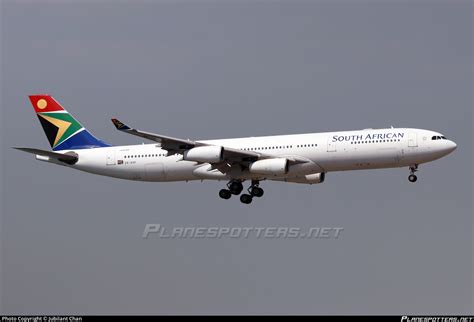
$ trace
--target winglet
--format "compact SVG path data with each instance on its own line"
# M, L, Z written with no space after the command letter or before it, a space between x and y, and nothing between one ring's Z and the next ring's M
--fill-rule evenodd
M112 118L111 120L114 125L115 126L117 130L130 130L131 128L123 123L117 119L116 118Z

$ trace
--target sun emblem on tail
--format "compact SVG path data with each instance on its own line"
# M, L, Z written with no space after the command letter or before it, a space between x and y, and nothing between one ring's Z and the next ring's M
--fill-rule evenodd
M39 99L37 102L37 107L42 110L46 108L47 106L48 105L46 100L44 99Z

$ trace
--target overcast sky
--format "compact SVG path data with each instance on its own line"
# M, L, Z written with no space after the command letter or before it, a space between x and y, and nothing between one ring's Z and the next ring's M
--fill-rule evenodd
M440 314L473 312L472 131L473 43L472 1L344 1L109 1L1 1L1 136L2 143L1 312L11 314L70 313L97 314L248 313L323 314ZM264 182L265 196L247 207L236 199L222 200L217 195L224 182L160 183L136 183L92 175L35 161L34 157L9 148L15 146L50 148L26 95L49 92L97 136L114 145L142 143L140 139L117 132L109 120L113 116L144 130L185 138L202 139L400 126L438 130L459 145L449 157L421 166L416 185L408 182L408 168L328 174L324 184L311 186ZM145 224L156 223L171 227L184 226L344 227L339 239L270 240L253 238L241 239L167 240L141 237Z

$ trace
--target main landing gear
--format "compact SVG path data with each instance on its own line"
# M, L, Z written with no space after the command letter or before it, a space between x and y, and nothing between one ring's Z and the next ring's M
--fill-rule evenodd
M243 190L243 186L241 181L237 181L231 180L227 185L228 188L231 193L235 195L239 195L242 191Z
M414 165L409 167L410 171L410 176L409 174L408 180L413 183L417 181L417 176L415 174L416 171L418 171L418 165L416 164Z
M240 195L243 189L242 181L238 180L232 180L227 183L227 189L221 189L219 192L219 196L223 199L230 199L232 195ZM250 204L254 197L262 197L264 194L264 190L259 187L259 181L253 179L251 185L247 190L249 194L242 194L240 197L240 201L245 204Z
M264 191L263 189L259 187L259 182L257 181L252 181L252 183L250 187L248 189L249 194L254 197L261 197L264 195Z
M221 189L219 192L219 196L223 199L230 199L232 194L228 189Z
M238 180L232 180L227 183L227 188L229 189L221 189L219 192L219 196L223 199L230 199L232 195L238 195L242 192L243 188L242 182Z

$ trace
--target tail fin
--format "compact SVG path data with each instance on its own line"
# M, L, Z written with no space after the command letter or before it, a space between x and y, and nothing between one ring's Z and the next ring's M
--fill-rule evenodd
M70 114L51 96L47 95L31 95L29 97L53 151L76 149L85 149L103 147L111 146L110 145L96 138L86 129Z

